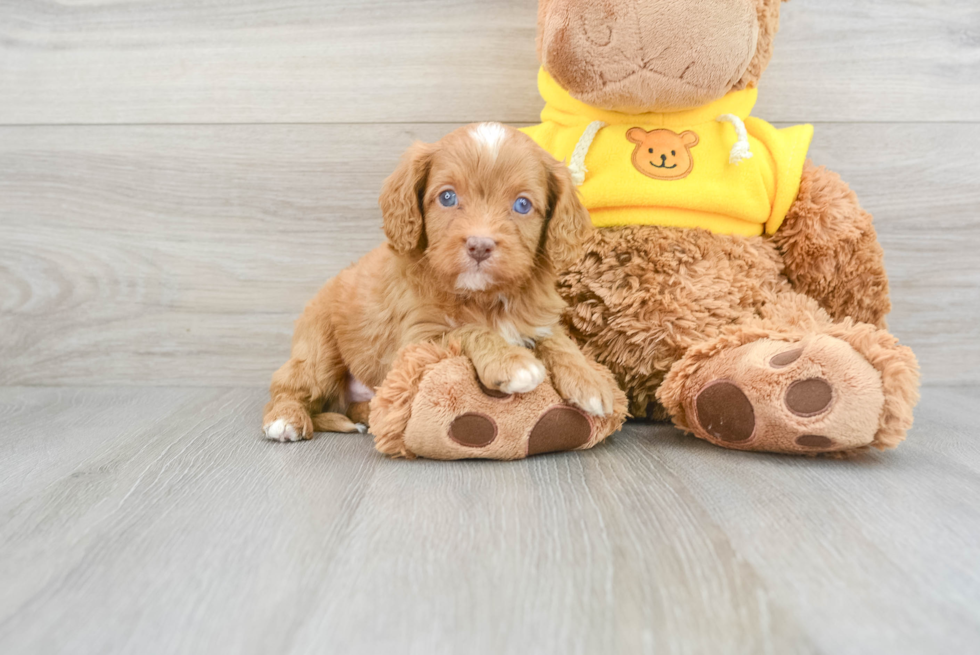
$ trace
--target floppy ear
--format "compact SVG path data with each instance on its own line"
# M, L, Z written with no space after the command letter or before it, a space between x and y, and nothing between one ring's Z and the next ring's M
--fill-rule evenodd
M403 156L397 168L384 182L379 201L383 217L384 231L389 241L397 252L406 253L414 249L424 246L424 226L423 201L433 148L430 144L416 142Z
M691 131L684 131L680 136L683 144L689 148L696 146L699 142L699 136L695 132Z
M556 161L550 164L548 198L547 230L544 236L544 253L551 262L556 272L560 272L573 264L581 254L586 239L593 228L588 212L579 199L569 169L562 163Z
M641 128L637 127L633 127L628 131L626 135L629 141L635 144L639 145L643 143L645 138L648 133Z

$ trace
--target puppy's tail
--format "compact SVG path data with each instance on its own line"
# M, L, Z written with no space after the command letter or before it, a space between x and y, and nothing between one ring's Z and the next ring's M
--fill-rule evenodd
M315 414L311 416L315 432L322 432L351 433L357 432L365 433L367 428L364 424L352 422L348 417L338 413L325 412L320 414Z

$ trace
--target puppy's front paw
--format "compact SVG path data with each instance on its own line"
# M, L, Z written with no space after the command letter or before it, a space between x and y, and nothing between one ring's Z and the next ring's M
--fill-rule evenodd
M266 439L283 442L291 442L298 441L303 439L301 432L295 427L284 419L279 419L263 427Z
M575 367L563 366L552 370L552 382L559 395L565 400L594 416L603 417L610 415L613 411L614 403L614 390L609 381L597 371L589 367Z
M293 442L312 438L313 434L312 420L309 414L298 404L285 403L274 407L265 414L263 429L264 434L267 439L283 442Z
M518 368L512 372L509 379L499 388L506 393L526 393L533 390L544 381L546 375L546 371L543 365L536 361L530 363L526 366Z
M527 393L533 390L546 379L546 369L536 357L528 351L519 350L514 354L504 356L501 360L488 363L479 374L480 380L486 387L498 390L506 394Z

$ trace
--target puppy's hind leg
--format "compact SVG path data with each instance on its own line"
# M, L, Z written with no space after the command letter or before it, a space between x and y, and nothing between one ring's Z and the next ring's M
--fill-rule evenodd
M313 427L316 432L326 432L349 433L357 432L364 433L368 430L364 423L355 423L346 416L342 414L330 412L325 413L317 414L312 416L312 423Z
M279 441L295 441L312 438L315 428L313 416L320 414L326 401L340 398L347 375L347 370L341 358L335 342L316 307L311 304L297 323L290 360L274 374L270 388L271 399L265 409L263 423L265 437ZM356 431L354 424L345 418L346 424L337 425L350 428L346 430L338 429L332 431ZM329 419L323 419L322 423L327 426Z

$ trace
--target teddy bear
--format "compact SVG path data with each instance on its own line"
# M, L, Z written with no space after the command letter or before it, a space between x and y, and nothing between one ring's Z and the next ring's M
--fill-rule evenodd
M523 130L559 160L566 161L595 227L582 256L559 276L560 291L568 306L563 318L571 335L605 375L614 375L623 392L611 417L594 417L563 403L547 381L532 393L496 399L481 389L470 364L455 347L421 344L405 349L370 405L370 425L380 452L404 457L514 459L545 452L591 448L620 428L628 408L632 416L667 421L710 443L730 449L838 457L897 446L911 426L920 380L915 356L887 331L885 318L890 309L889 285L872 219L840 176L806 159L813 129L809 124L778 129L751 115L760 78L772 55L782 0L540 0L538 15L538 87L545 102L540 124Z
M781 0L540 0L538 15L539 90L545 102L540 123L524 130L556 158L567 162L596 229L583 256L560 277L567 327L584 351L611 370L627 395L633 416L671 420L681 429L724 448L797 454L834 456L897 446L911 426L920 376L914 354L887 331L885 318L890 309L889 285L872 219L840 176L806 159L813 129L809 124L778 129L752 115L759 80L772 55Z

